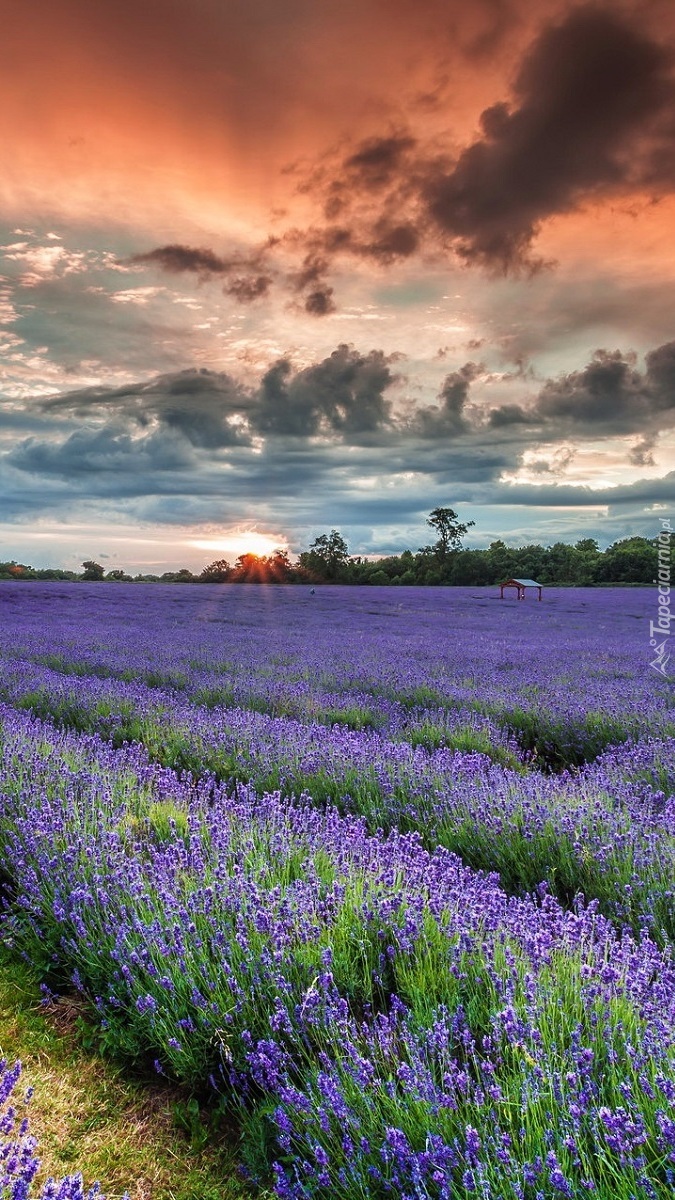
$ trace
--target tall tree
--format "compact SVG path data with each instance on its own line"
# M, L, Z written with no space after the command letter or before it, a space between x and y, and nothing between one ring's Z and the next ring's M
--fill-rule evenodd
M430 514L426 522L437 534L437 540L432 549L438 558L443 562L452 552L461 548L461 541L468 529L474 526L475 522L471 521L467 523L460 522L458 515L452 508L444 507L436 507Z
M200 574L199 578L200 582L219 583L226 582L231 573L232 568L226 559L221 559L213 562L205 567Z
M308 551L300 555L300 562L302 567L309 572L329 581L336 581L343 575L349 562L349 552L347 543L338 530L333 529L329 534L323 534L314 539Z
M293 569L292 564L287 551L281 548L277 548L267 558L268 575L271 582L276 583L287 583L291 578Z

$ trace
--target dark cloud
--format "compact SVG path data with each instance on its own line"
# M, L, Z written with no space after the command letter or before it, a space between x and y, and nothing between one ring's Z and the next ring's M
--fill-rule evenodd
M377 190L397 179L401 168L408 154L416 146L416 139L407 133L384 137L367 139L351 154L344 161L344 168L350 179L350 183L357 182L360 186L370 190Z
M637 369L635 355L598 350L584 369L545 382L533 406L505 405L492 410L488 419L491 428L496 429L517 425L530 426L549 438L572 436L597 439L615 435L640 434L646 436L675 425L675 342L669 342L646 354L644 372Z
M364 356L347 345L341 345L326 359L293 375L290 362L283 360L273 366L264 376L251 421L257 433L310 438L321 433L338 434L347 440L360 438L377 432L389 424L391 406L384 393L393 381L388 358L381 351L374 351Z
M114 423L125 422L130 429L142 431L157 428L180 434L194 448L216 451L230 447L250 447L253 435L304 439L327 436L348 442L359 442L393 426L390 401L385 395L395 378L391 368L392 359L377 349L364 354L343 343L321 362L297 371L288 359L281 359L268 369L257 387L248 387L224 373L195 369L162 376L144 383L115 388L93 387L38 401L37 406L45 417L57 416L62 425L66 414L95 425Z
M482 365L470 361L446 376L435 403L394 409L392 385L399 381L393 367L396 358L376 349L365 354L344 343L321 361L297 371L287 357L270 366L257 386L248 386L225 373L201 369L160 376L145 383L115 388L95 387L33 402L33 412L52 422L53 431L65 432L68 418L80 419L95 430L108 426L117 439L123 426L130 437L129 454L140 435L149 436L159 432L182 439L191 449L217 454L233 449L249 450L255 438L325 439L330 443L386 447L392 456L401 451L401 470L408 456L425 453L422 443L445 448L456 441L475 457L490 439L507 446L510 459L538 441L601 440L609 436L638 436L631 453L634 464L647 466L657 432L675 426L675 341L650 350L641 370L634 354L599 349L584 368L545 381L532 401L506 404L489 409L469 403L472 385L483 371ZM34 457L39 436L21 443ZM18 463L22 468L28 462L23 449ZM5 413L5 424L11 424L11 413Z
M528 425L532 423L532 420L525 409L516 404L508 404L492 410L489 415L488 422L490 427L497 429L519 425Z
M150 251L133 255L128 261L135 265L143 265L156 266L165 271L173 274L193 273L205 278L214 275L227 274L236 264L232 261L221 258L208 248L194 248L179 244L169 244Z
M626 357L619 351L609 352L599 349L583 371L573 372L546 383L539 396L536 408L536 415L545 419L586 425L605 432L609 429L626 428L632 430L636 424L641 425L646 414L645 410L651 401L645 377L636 369L633 357Z
M439 404L418 410L413 422L413 428L425 437L455 437L468 432L471 424L463 412L469 395L470 386L480 372L481 367L472 362L467 362L460 370L450 373L446 378L439 394Z
M225 289L226 294L243 303L248 303L267 296L274 278L269 274L259 274L246 276L237 276L229 282Z
M658 397L662 408L672 408L675 404L675 341L671 341L647 353L646 357L647 371L647 379L654 395Z
M330 267L328 259L317 247L313 247L306 253L299 269L288 274L287 282L294 293L302 297L304 310L312 316L321 317L327 315L336 310L334 299L334 290L327 280Z
M649 436L641 439L633 446L628 455L629 460L632 465L641 466L655 466L653 454L657 439L653 436Z
M301 254L301 267L285 272L284 286L303 297L305 311L321 317L335 308L328 278L337 258L362 259L386 267L428 250L452 252L468 263L504 272L544 266L533 251L533 241L546 219L574 211L588 201L624 196L646 188L656 193L672 190L675 179L675 89L672 52L623 14L591 4L573 9L564 18L539 30L522 56L508 100L499 99L480 114L480 136L461 151L439 153L438 145L402 129L365 139L309 171L298 190L312 194L323 209L324 222L302 229L294 228L268 242L251 256L222 258L209 249L167 245L133 257L137 265L155 265L168 272L193 272L203 279L238 272L239 281L225 290L244 302L268 294L273 275L255 270L274 249ZM495 18L506 10L497 3Z
M675 472L671 472L659 479L643 479L631 484L599 488L558 483L530 485L526 484L513 484L506 487L491 486L485 490L482 498L486 503L535 506L544 508L561 506L599 508L609 506L614 508L633 506L647 506L675 501ZM654 514L649 517L653 530L652 536L658 532L658 524Z
M42 411L50 415L68 413L78 418L95 422L124 420L132 427L144 429L153 424L179 433L194 447L217 450L229 446L250 444L250 437L245 418L251 403L250 392L227 374L193 369L159 377L146 383L115 388L93 387L51 398L41 403Z
M370 239L356 245L356 252L362 256L372 258L384 265L389 265L396 261L408 258L416 252L420 244L420 235L411 222L393 223L387 218L375 222Z
M324 316L336 310L336 306L333 299L334 289L329 286L324 286L310 291L306 294L304 306L306 312L314 316Z
M305 232L305 239L330 260L340 253L375 260L384 265L408 258L424 247L451 250L466 262L505 272L544 265L531 251L540 226L550 217L574 211L586 202L641 190L670 191L675 181L675 90L672 52L642 29L636 19L593 4L575 8L556 24L549 24L535 36L521 59L509 101L500 100L484 110L480 118L481 135L458 154L442 153L405 131L365 140L329 170L325 165L306 181L306 188L319 196L329 225ZM506 10L496 4L495 18Z
M223 277L227 279L224 289L224 293L245 304L267 296L274 279L272 272L259 269L274 242L272 238L263 247L248 254L237 253L227 258L221 257L209 248L195 248L180 244L168 244L143 253L137 253L127 260L131 265L155 267L170 274L194 274L203 282L216 277Z
M195 274L202 282L222 276L227 280L223 289L224 294L244 304L268 297L275 281L276 272L261 267L277 241L270 237L263 248L248 255L236 254L228 258L220 257L208 248L194 248L177 244L168 245L132 256L128 261L135 266L154 266L163 271L173 274ZM334 255L342 240L349 241L349 233L333 230L311 239L312 248L306 251L301 268L287 273L284 282L286 287L302 297L304 310L312 316L323 316L335 311L334 292L327 279L330 266L328 258L323 254L324 249ZM396 230L383 229L381 253L387 254L387 239L400 237ZM297 236L292 234L288 241L297 244Z
M464 150L448 174L431 175L423 187L430 213L460 255L470 261L508 269L528 259L532 241L542 222L552 215L571 211L584 199L638 184L646 165L641 161L640 142L674 102L670 55L660 45L610 11L590 6L574 10L561 24L547 29L537 38L524 58L515 82L513 106L500 101L484 111L481 118L482 137Z
M34 439L21 443L34 459L42 419L54 437L68 432L68 420L77 419L96 430L108 425L117 438L123 425L131 440L127 450L131 454L139 437L163 432L210 456L253 447L254 439L325 439L329 444L378 445L393 455L400 449L402 471L407 457L423 453L422 442L443 449L455 442L475 457L489 440L507 448L511 464L527 448L543 442L600 441L611 436L638 438L628 455L633 465L649 465L657 433L675 427L675 341L650 350L641 370L634 354L599 349L585 367L545 381L532 400L486 408L484 399L469 406L471 388L484 368L472 361L447 375L434 404L394 406L393 383L400 382L393 368L397 357L375 350L365 353L343 344L322 361L297 371L286 357L275 363L254 387L223 373L202 369L168 374L140 384L115 388L93 387L32 402ZM2 419L6 429L26 427L24 415L7 410ZM24 449L16 464L28 467ZM482 397L489 386L489 375L484 381Z
M56 477L71 481L94 474L98 476L113 476L118 482L113 489L117 490L127 471L144 472L153 475L158 472L181 472L195 467L196 463L183 439L172 437L165 432L154 433L140 438L132 438L124 428L112 424L98 430L77 430L61 442L42 441L31 437L19 445L7 458L10 465L30 474Z
M599 350L583 371L571 373L546 383L539 396L535 411L544 420L604 436L614 433L622 434L668 427L675 422L675 343L669 343L646 355L646 371L637 370L633 356Z
M131 256L128 263L141 267L154 267L171 274L194 274L202 281L220 277L226 278L225 293L244 303L266 297L276 281L300 299L305 312L313 316L325 316L337 310L329 278L335 259L341 256L373 261L384 267L409 258L421 248L421 234L414 222L399 213L395 196L389 195L382 211L356 219L351 209L354 198L363 190L370 192L388 188L404 168L406 155L415 147L415 138L403 134L366 141L343 161L339 178L324 179L322 172L318 172L319 184L314 180L301 185L301 190L323 189L325 214L331 219L328 225L288 230L282 237L270 236L262 246L248 254L238 253L224 258L209 248L170 244ZM300 255L300 265L292 269L271 269L266 265L275 251ZM345 209L348 223L336 223L334 219Z
M303 295L305 312L321 317L335 311L334 290L328 281L334 260L342 255L374 261L383 266L388 266L397 261L408 258L416 252L420 244L419 233L411 222L394 220L384 215L360 230L334 225L305 232L294 230L284 241L292 247L304 247L305 252L301 267L287 274L286 281L293 291Z

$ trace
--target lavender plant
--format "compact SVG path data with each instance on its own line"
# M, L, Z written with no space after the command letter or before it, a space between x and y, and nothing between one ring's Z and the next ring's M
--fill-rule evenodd
M363 821L240 788L234 797L212 780L198 782L148 764L138 747L117 751L93 738L88 743L20 716L5 722L5 751L24 764L25 782L5 804L4 856L10 876L19 882L5 932L53 986L76 985L97 1009L105 1047L140 1065L146 1062L199 1090L210 1091L244 1123L250 1171L263 1179L272 1161L279 1195L471 1195L579 1195L667 1194L671 1184L675 975L670 959L648 940L619 936L592 906L566 913L552 897L508 898L493 875L477 874L445 850L426 851L415 834L369 835ZM30 793L27 786L36 745L43 769Z
M672 1195L675 1169L674 972L675 743L668 687L635 654L648 618L649 593L563 592L541 605L496 605L485 593L328 590L313 602L301 590L116 588L93 592L83 587L22 590L22 609L12 610L17 589L0 588L6 619L0 627L0 831L4 892L3 939L30 962L49 988L76 987L92 1006L104 1048L139 1067L151 1065L239 1119L248 1171L286 1197L514 1197L663 1197Z
M20 1100L16 1094L22 1071L20 1061L11 1066L3 1059L0 1063L0 1197L4 1200L106 1200L97 1184L86 1190L81 1174L70 1175L58 1180L50 1178L41 1186L35 1182L40 1165L37 1140L30 1135L27 1115L23 1115L31 1097L31 1088L27 1089Z

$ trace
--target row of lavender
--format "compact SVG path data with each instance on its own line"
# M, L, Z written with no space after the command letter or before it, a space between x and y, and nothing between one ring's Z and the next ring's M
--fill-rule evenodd
M648 589L613 590L573 589L550 592L542 604L500 600L487 589L319 589L313 597L305 589L213 587L194 589L116 585L71 587L43 584L21 587L0 584L0 660L29 660L78 677L94 676L140 682L178 693L192 703L253 709L272 715L379 729L387 735L436 745L471 713L490 718L499 738L512 731L524 751L533 751L555 768L584 761L604 745L628 736L665 731L670 686L649 668L649 619L655 615L653 593Z
M673 728L668 689L639 657L652 598L647 594L561 593L548 605L495 604L484 594L351 592L327 588L320 598L270 589L141 589L56 589L0 588L0 641L3 747L1 832L14 942L53 986L76 985L98 1006L104 1044L216 1096L243 1121L252 1173L264 1177L273 1161L279 1196L386 1196L662 1196L672 1191L675 1140L670 945L675 938ZM75 736L15 711L39 712Z
M675 1180L675 966L651 940L622 935L590 905L566 911L542 889L534 898L509 898L494 875L476 873L444 849L428 851L414 834L369 835L363 820L239 787L236 791L152 764L141 745L115 748L94 736L71 734L5 706L1 712L2 744L0 838L6 882L13 893L5 933L53 988L75 985L98 1010L103 1044L138 1064L154 1060L157 1069L209 1094L241 1121L249 1170L255 1178L272 1176L279 1197L527 1198L671 1196Z
M528 893L544 880L559 900L570 905L578 892L598 902L604 915L638 933L644 928L661 944L675 940L675 738L646 738L605 751L585 767L555 775L518 759L517 746L485 718L466 711L447 733L456 744L433 750L376 732L273 717L239 708L208 709L146 685L99 678L74 678L27 661L6 664L0 694L15 707L28 709L67 728L103 735L115 744L142 742L155 762L217 781L248 783L258 792L278 790L287 798L306 796L316 806L336 805L342 813L362 816L371 832L378 829L416 832L428 850L440 845L460 855L469 866L499 872L503 886L512 893Z

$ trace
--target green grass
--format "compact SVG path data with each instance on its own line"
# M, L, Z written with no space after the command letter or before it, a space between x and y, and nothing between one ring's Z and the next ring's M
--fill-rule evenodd
M406 739L413 746L420 746L432 752L441 748L448 748L465 754L478 753L486 755L493 761L518 771L524 771L525 767L514 752L505 746L493 743L487 731L467 725L458 725L454 727L448 727L432 720L426 719L406 733Z
M81 1172L88 1186L98 1179L108 1200L117 1200L126 1190L131 1200L245 1200L254 1194L241 1183L237 1171L234 1138L217 1137L207 1128L191 1097L161 1080L136 1080L125 1077L120 1068L84 1048L88 1038L79 1000L66 998L45 1006L30 970L3 951L0 955L0 1055L12 1062L19 1058L23 1066L22 1085L35 1088L28 1112L32 1134L38 1138L41 1163L40 1179Z

